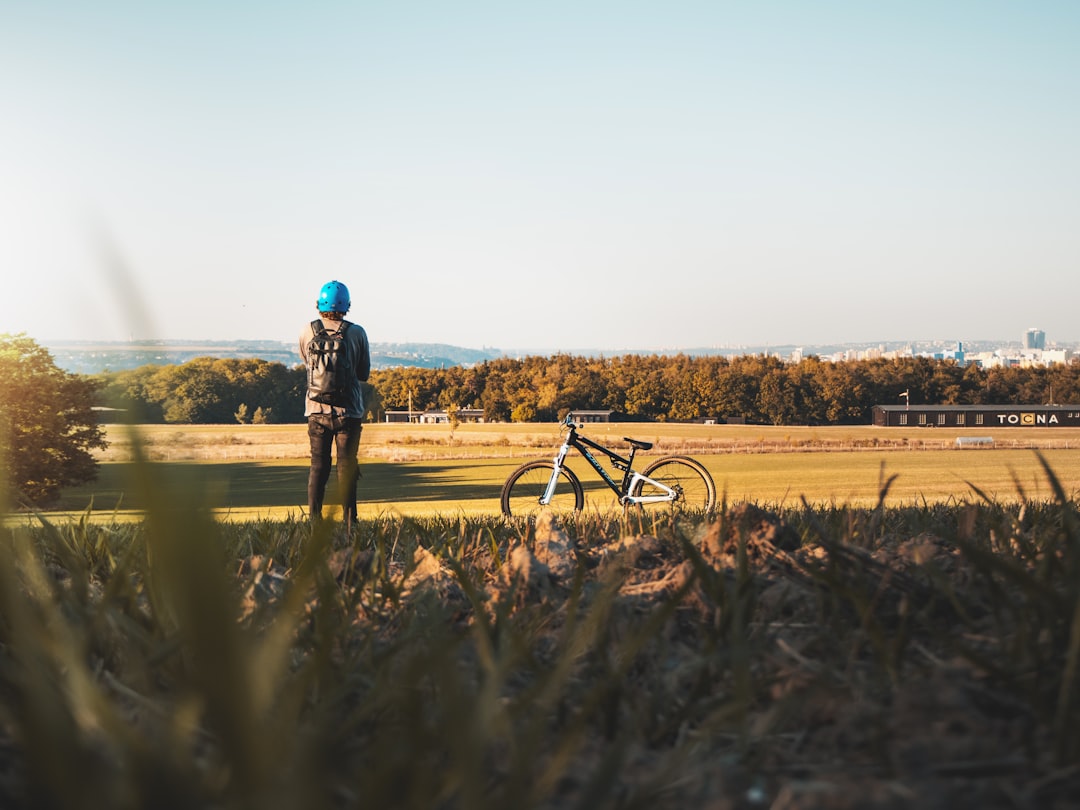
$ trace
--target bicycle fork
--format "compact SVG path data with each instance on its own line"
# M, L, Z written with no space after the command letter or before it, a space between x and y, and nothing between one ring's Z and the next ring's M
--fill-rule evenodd
M561 446L556 456L553 460L553 470L550 478L544 493L540 500L540 504L544 506L548 505L553 497L564 460L570 448L570 441L568 438Z

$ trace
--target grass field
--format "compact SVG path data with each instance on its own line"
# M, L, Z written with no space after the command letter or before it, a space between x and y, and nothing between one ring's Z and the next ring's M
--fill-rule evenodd
M1002 429L977 432L995 439L994 448L956 449L955 438L972 432L864 427L809 428L648 424L591 424L583 432L602 443L622 448L624 435L651 441L657 445L650 454L689 453L705 464L728 502L797 505L803 497L814 504L865 505L876 503L884 481L892 477L887 504L973 500L978 497L973 487L998 500L1016 500L1020 493L1040 500L1051 496L1036 450L1040 451L1070 493L1080 482L1080 431L1064 429ZM361 447L361 516L385 514L425 515L437 512L469 514L497 513L500 488L508 473L528 458L551 458L561 438L555 425L428 425L375 425L366 426ZM301 517L306 502L307 442L303 425L144 426L138 432L147 452L170 482L197 487L220 514L231 519ZM130 434L123 428L109 427L110 448L102 453L99 479L90 485L66 490L54 514L79 514L91 504L97 516L137 516L145 506L134 493ZM605 509L614 505L609 492L581 458L571 457L570 464L585 484L588 508Z
M369 430L365 435L361 497L365 513L352 532L298 521L307 472L302 429L170 428L143 431L151 465L126 460L133 448L116 438L95 484L64 495L76 515L94 498L93 519L24 523L0 534L0 807L209 807L232 808L488 807L682 810L686 807L1075 807L1080 788L1080 554L1075 437L1012 433L992 448L953 450L945 434L752 429L735 431L649 425L590 429L602 442L631 434L705 462L730 503L714 515L630 516L588 513L561 520L504 521L494 502L504 476L525 457L551 457L556 430ZM1053 504L1036 448L1072 498ZM876 501L883 481L896 475L883 510L846 507ZM979 503L973 485L1001 502ZM210 520L207 503L227 519Z

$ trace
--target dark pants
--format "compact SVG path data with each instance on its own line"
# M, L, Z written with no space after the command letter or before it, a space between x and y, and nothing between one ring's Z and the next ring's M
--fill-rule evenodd
M330 475L332 449L336 449L338 498L343 510L343 517L346 527L351 528L357 513L358 449L362 428L362 419L319 414L308 416L308 432L311 450L311 462L308 485L308 499L309 515L312 520L322 519L322 509L326 488Z

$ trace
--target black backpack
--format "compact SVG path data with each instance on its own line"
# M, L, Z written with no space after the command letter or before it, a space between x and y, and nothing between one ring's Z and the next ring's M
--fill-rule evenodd
M345 393L348 388L350 375L356 376L351 368L345 342L345 332L348 324L343 322L336 332L327 332L321 320L313 320L311 324L313 335L307 347L308 398L319 403L341 406L345 405Z

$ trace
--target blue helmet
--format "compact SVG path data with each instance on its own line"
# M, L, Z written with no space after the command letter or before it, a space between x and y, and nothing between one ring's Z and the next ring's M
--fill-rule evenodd
M347 313L351 305L350 295L346 286L340 282L335 280L324 284L320 291L317 303L319 313L334 312Z

